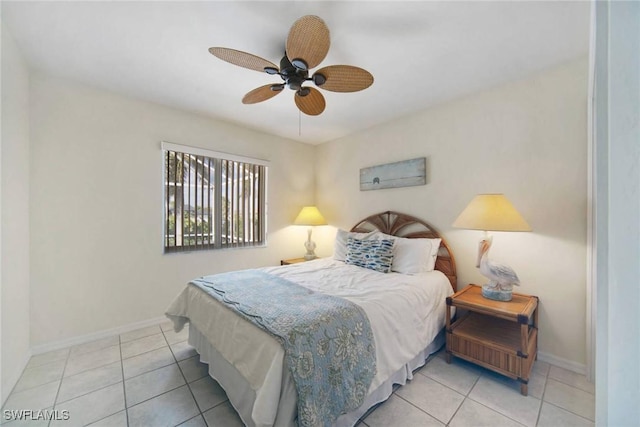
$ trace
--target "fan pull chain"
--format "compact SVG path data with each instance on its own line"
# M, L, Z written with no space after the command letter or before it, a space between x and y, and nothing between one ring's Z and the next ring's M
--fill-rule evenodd
M299 136L301 136L301 112L302 111L298 110L299 114Z

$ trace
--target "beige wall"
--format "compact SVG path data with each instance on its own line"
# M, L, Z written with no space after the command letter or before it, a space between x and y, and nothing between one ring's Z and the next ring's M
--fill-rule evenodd
M1 381L0 402L3 403L17 380L28 359L30 353L29 330L30 321L29 310L29 143L29 71L11 36L3 25L2 30L2 90L1 145L0 149L1 193L2 200L1 213L1 297L1 364L0 373Z
M453 229L451 223L477 193L505 193L534 229L531 233L495 232L490 257L513 267L522 281L519 291L540 296L540 330L539 347L544 358L574 369L585 369L585 314L587 167L587 60L580 59L517 82L494 88L319 146L316 165L317 203L329 222L334 226L349 227L365 216L387 210L396 210L425 219L442 232L451 245L457 259L459 288L471 283L485 283L475 266L476 247L482 232ZM359 169L365 167L423 156L427 158L427 185L423 186L363 192L359 191ZM331 230L324 230L318 245L322 255L331 255Z
M32 160L31 175L31 330L32 346L38 346L158 317L189 280L200 275L265 265L277 265L281 258L301 254L305 231L289 226L302 205L313 203L313 159L315 147L247 130L227 123L132 99L34 72L31 87ZM268 247L166 255L162 253L163 166L160 144L162 140L272 161L268 177Z

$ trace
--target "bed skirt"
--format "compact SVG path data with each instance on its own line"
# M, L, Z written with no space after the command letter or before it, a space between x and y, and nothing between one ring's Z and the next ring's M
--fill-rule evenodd
M208 364L209 375L217 381L226 392L231 404L238 413L244 424L250 427L270 427L271 424L264 424L253 420L260 420L259 414L254 414L255 392L241 374L208 342L206 338L193 324L189 322L189 337L188 342L199 352L201 362ZM335 423L337 427L353 426L371 408L377 404L386 400L393 392L393 384L405 385L407 381L412 379L415 370L424 365L429 355L435 352L445 344L444 328L430 344L410 361L374 390L369 393L364 402L358 409L340 416ZM295 420L297 409L297 393L289 371L283 369L282 387L274 427L286 427L295 426Z

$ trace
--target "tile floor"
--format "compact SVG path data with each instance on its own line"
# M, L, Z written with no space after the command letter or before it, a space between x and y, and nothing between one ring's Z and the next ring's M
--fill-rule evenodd
M195 351L187 342L187 329L175 334L169 322L77 346L32 357L20 379L3 407L2 424L11 427L26 425L35 426L168 426L242 426L241 422L219 385L207 375L207 365L200 363ZM529 385L529 397L520 396L518 383L456 358L451 365L446 364L442 350L416 372L412 381L396 389L393 395L364 418L360 426L507 426L594 426L594 385L588 383L584 376L537 361ZM65 421L5 421L6 412L15 409L69 410L69 419Z

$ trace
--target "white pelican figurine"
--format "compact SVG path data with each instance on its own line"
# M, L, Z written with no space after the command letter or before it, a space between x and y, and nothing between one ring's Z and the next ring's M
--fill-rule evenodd
M492 237L487 237L481 241L478 256L478 261L476 267L479 267L481 274L490 279L489 283L482 286L482 295L487 298L502 301L510 301L512 298L512 293L513 285L520 285L519 279L516 273L508 266L494 262L488 259L488 252L491 246L492 241Z

